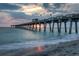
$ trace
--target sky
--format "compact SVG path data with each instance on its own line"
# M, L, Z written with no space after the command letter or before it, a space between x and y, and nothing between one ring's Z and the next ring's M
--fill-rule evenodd
M30 21L35 18L37 18L41 20L42 19L51 17L50 16L50 15L55 16L53 15L58 15L68 13L79 13L79 4L75 3L77 4L73 3L75 4L68 3L70 4L66 3L0 3L0 27L10 27L12 25L25 23Z

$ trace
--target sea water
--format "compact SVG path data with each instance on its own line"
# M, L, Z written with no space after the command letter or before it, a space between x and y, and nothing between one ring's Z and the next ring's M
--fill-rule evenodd
M68 41L75 40L79 37L79 34L75 34L75 29L73 26L72 34L65 33L64 30L64 25L61 30L61 34L58 34L57 29L57 27L55 27L54 33L50 32L48 28L46 32L43 32L43 29L41 32L37 31L31 31L17 28L3 27L0 28L0 53L3 49L3 51L9 50L12 50L24 48L29 48L34 47L40 45L56 44L58 44L60 42L64 42ZM1 56L1 52L0 54Z

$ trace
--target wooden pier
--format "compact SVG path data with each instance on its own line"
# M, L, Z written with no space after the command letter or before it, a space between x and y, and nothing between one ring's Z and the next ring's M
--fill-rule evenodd
M41 31L43 29L45 33L47 28L47 23L49 26L49 28L50 32L54 32L55 28L55 24L57 24L57 28L58 32L59 33L63 32L61 31L62 23L64 23L64 32L67 33L71 34L72 32L72 27L74 22L75 24L75 33L78 33L78 24L79 18L79 14L68 14L64 15L60 15L53 17L51 15L51 18L39 20L38 19L34 19L30 22L22 24L14 25L12 25L12 27L19 28L23 28L28 30L37 31ZM69 29L67 27L67 22L70 22L69 27L70 25ZM69 31L67 31L68 29ZM39 28L38 29L38 27L39 27Z

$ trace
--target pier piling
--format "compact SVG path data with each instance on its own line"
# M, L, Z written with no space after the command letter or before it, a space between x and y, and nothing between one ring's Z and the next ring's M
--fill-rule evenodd
M49 28L51 33L51 23L49 23Z
M41 31L41 24L39 22L39 31Z
M71 34L72 30L72 21L70 21L70 23L69 34Z
M60 33L60 29L59 22L57 22L57 27L59 35Z
M65 32L66 34L67 32L67 27L66 23L68 22L64 22Z
M44 32L46 32L46 23L42 24L44 25Z
M75 21L75 33L78 33L78 30L77 21Z
M52 32L54 32L54 21L52 24Z

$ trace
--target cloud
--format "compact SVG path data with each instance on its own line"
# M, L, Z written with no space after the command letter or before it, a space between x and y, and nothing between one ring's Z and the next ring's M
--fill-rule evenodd
M0 12L0 27L10 27L11 25L18 24L26 22L26 20L24 19L17 19L16 17L16 19L13 17L8 13L4 12Z
M20 6L18 6L15 4L16 5L5 3L0 3L0 10L15 10L20 8Z
M7 14L3 12L0 12L0 25L3 26L11 26L9 25L13 24L14 21L12 19L12 17L11 17Z
M75 3L77 4L73 3L75 4L69 4L69 8L67 9L69 13L79 13L79 4Z
M55 3L51 4L44 4L44 6L47 10L48 9L49 12L53 12L54 14L57 13L79 13L79 4L71 3ZM46 8L46 6L47 6L47 7Z
M25 4L27 5L23 4L25 5L21 6L21 11L22 11L26 14L31 15L36 14L40 15L40 14L44 15L43 14L47 13L47 10L43 8L43 7L38 4L27 4L29 5Z
M57 15L59 15L65 13L79 13L79 4L74 4L68 3L70 4L66 3L23 3L25 4L21 3L17 4L13 3L11 4L5 3L1 3L0 6L0 26L9 26L13 24L17 24L31 21L32 19L37 18L42 19L51 17L50 16L50 14Z

